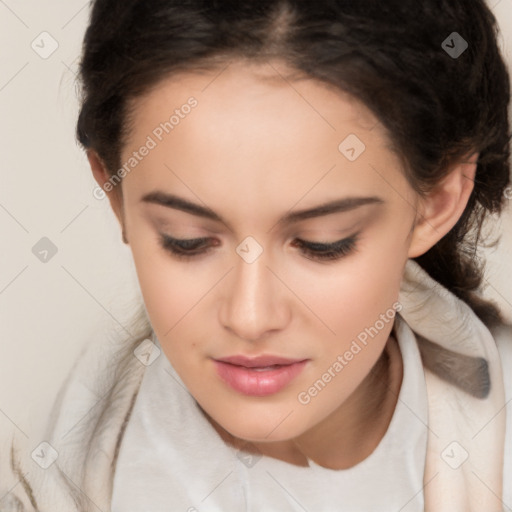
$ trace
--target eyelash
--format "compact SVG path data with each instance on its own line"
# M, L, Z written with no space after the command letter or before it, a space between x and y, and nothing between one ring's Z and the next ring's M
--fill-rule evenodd
M358 238L358 233L352 236L335 242L331 244L327 244L316 242L309 242L299 239L294 240L308 259L324 262L338 260L355 251ZM212 246L204 248L198 251L197 248L209 240L208 238L185 239L176 239L162 234L160 237L160 243L163 248L177 258L184 260L189 260L193 258L207 253Z

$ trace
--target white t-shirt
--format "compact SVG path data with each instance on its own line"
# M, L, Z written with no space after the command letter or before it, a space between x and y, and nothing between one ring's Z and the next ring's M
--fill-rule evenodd
M403 361L403 379L396 407L386 434L372 454L352 468L333 471L309 461L310 467L297 466L268 456L252 455L227 445L209 423L162 351L159 356L146 370L121 446L115 473L111 512L163 512L262 511L266 512L313 511L359 512L364 511L415 512L423 510L423 474L426 454L427 434L427 394L422 364L414 335L406 323L398 317L395 331ZM153 335L153 341L161 351L159 341Z

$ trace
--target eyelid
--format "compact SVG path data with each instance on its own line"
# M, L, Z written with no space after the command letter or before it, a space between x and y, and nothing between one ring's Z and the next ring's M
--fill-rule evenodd
M354 233L353 235L342 238L331 242L329 241L323 241L321 242L313 240L308 240L298 237L294 237L294 241L307 244L310 246L318 247L320 249L329 249L333 247L341 244L357 237L359 233ZM161 233L161 237L165 239L170 243L185 245L195 245L213 240L211 237L182 238L176 238L166 234Z
M349 236L342 239L339 239L332 242L321 242L309 240L305 240L301 238L296 238L293 240L298 242L306 244L312 248L319 250L328 250L332 248L343 244L355 237L355 234L353 238Z
M327 263L337 261L358 250L357 246L359 239L360 231L354 234L334 242L317 242L304 240L296 237L293 241L298 246L304 257L318 263ZM191 239L177 239L165 234L160 234L160 245L178 259L185 260L192 260L210 252L213 247L211 244L201 249L201 248L210 238L206 237Z
M359 241L359 232L334 242L315 242L307 241L297 238L294 240L301 247L304 254L312 256L310 259L316 260L320 262L328 262L331 260L338 260L357 250L357 245Z
M201 245L209 241L210 237L186 238L175 238L165 234L161 234L162 238L168 242L173 244L186 246L195 245Z

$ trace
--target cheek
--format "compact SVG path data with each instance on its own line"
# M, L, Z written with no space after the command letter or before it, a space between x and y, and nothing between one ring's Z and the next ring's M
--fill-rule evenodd
M316 360L310 380L302 383L301 394L297 396L300 404L313 403L318 415L328 415L351 394L368 374L380 356L387 341L394 322L396 310L393 306L397 299L401 279L404 256L400 250L391 244L387 249L394 257L388 257L381 251L370 251L368 247L365 252L337 266L337 271L330 273L320 280L308 281L309 287L314 286L314 291L308 293L306 285L302 291L309 299L308 305L335 334L329 331L315 318L316 326L311 328L311 336L323 341L316 346Z
M164 256L160 258L153 258L152 262L139 260L137 267L141 291L143 296L147 314L157 337L167 358L178 372L187 387L194 387L197 379L197 359L192 355L196 353L203 354L207 348L208 339L204 334L204 327L207 321L201 309L201 299L211 287L209 283L197 276L191 279L191 273L183 271L182 265L171 262Z
M184 270L184 264L177 262L152 240L141 241L131 244L131 249L141 291L149 318L159 340L163 343L175 333L188 318L193 315L194 307L205 293L212 286L200 277Z
M311 319L325 335L325 340L331 337L334 343L338 339L350 340L379 319L381 314L386 314L397 300L404 265L407 258L406 247L400 240L400 236L390 235L386 241L384 236L362 243L357 252L345 259L328 266L308 267L298 279L297 275L288 275L288 282L292 282L294 291L314 314Z

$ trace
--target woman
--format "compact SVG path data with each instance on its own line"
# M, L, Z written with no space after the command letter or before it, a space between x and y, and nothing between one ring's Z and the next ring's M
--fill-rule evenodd
M509 77L496 42L496 21L483 1L361 2L280 0L255 2L94 1L80 66L84 97L76 131L97 182L96 198L107 195L133 256L145 307L137 320L141 333L120 345L97 343L81 358L61 392L44 435L25 449L13 441L1 510L80 510L145 511L176 510L497 511L511 505L511 422L504 404L512 398L509 379L512 335L494 305L480 298L483 264L477 252L483 219L505 206L509 181Z

